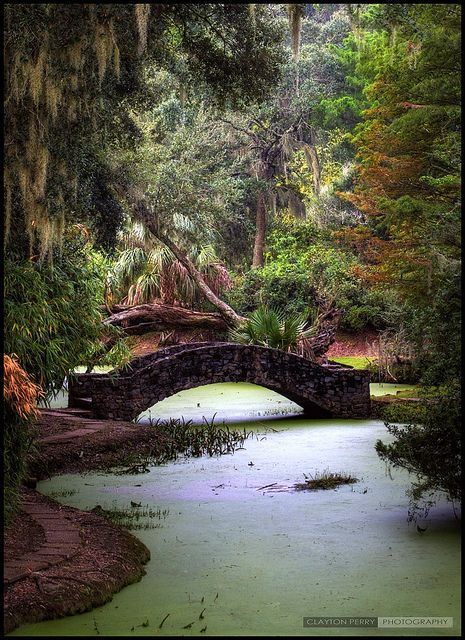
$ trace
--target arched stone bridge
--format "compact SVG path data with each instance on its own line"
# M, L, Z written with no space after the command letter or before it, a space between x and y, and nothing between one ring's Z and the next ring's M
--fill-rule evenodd
M248 382L273 390L303 407L306 415L314 417L368 417L370 412L369 372L336 366L320 366L303 357L278 350L264 347L231 343L204 343L178 345L159 350L151 354L135 358L125 370L106 374L78 374L69 381L69 407L78 406L85 397L96 417L129 421L154 404L180 391L208 384L227 382Z

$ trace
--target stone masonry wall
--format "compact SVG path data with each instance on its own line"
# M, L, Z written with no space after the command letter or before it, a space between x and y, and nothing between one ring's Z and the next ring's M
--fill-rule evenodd
M96 417L126 420L132 420L153 404L182 390L208 384L224 382L250 382L278 392L303 407L306 415L317 417L368 417L370 412L369 372L351 369L333 369L318 365L300 356L269 348L229 343L197 343L170 347L136 359L133 368L120 373L112 372L108 374L80 374L70 381L69 406L73 406L76 397L91 397L93 410Z

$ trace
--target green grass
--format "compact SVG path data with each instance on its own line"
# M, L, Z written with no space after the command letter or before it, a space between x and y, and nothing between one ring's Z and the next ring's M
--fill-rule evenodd
M356 369L365 369L369 364L373 363L376 359L372 357L360 356L362 357L352 357L348 356L346 357L333 357L329 359L332 361L347 365L352 367Z

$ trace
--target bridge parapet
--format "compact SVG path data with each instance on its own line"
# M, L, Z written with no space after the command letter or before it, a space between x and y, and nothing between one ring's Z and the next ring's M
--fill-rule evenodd
M178 353L189 351L195 348L214 345L227 344L229 343L208 342L202 341L204 342L196 342L186 343L164 347L152 353L136 357L130 361L128 369L129 373L132 371L139 370L146 367L160 359Z
M370 414L369 372L364 370L326 368L297 355L270 348L232 343L194 343L167 348L137 359L135 366L121 373L113 372L106 374L80 374L70 381L70 406L80 397L91 398L95 415L104 418L131 420L153 404L182 390L219 382L249 382L275 391L302 406L306 414L315 417L366 417Z

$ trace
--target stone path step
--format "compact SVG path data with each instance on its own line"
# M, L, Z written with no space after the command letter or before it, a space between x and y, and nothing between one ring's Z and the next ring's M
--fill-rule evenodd
M58 511L43 503L38 504L30 501L25 501L21 506L21 510L28 514L44 530L45 542L36 550L4 562L4 584L10 584L30 576L35 572L55 566L77 555L83 547L78 527Z
M93 417L93 412L91 409L87 409L72 407L73 408L51 409L41 409L41 412L48 415L57 415L61 417L69 416L76 417L80 417L89 418Z
M73 404L74 406L70 409L75 409L75 410L80 408L85 410L87 409L91 409L92 405L92 398L86 397L77 397L73 398Z
M87 425L82 425L82 428L60 434L39 438L38 442L46 444L65 443L78 438L89 435L98 431L100 431L106 428L106 425L102 425L94 422Z

